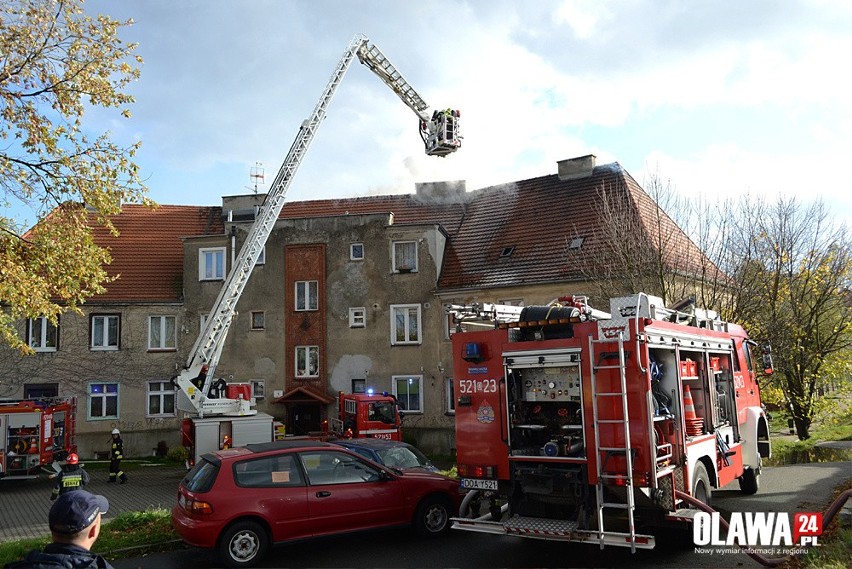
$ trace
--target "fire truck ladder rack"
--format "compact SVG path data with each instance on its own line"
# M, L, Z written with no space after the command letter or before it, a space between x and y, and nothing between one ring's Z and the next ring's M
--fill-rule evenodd
M626 363L623 334L619 332L618 343L618 365L601 365L595 357L594 344L611 343L611 340L595 340L589 336L589 352L591 356L591 376L595 448L598 454L596 462L597 479L596 490L596 500L598 531L598 537L601 549L605 546L607 533L604 526L604 510L609 509L618 509L625 510L627 514L629 533L619 533L630 542L631 552L636 551L635 510L635 502L633 482L633 459L631 449L627 399ZM601 447L599 426L605 424L619 424L623 427L624 447ZM622 419L600 419L599 414L598 397L613 397L621 403ZM597 372L601 370L618 370L620 378L620 391L597 391ZM623 484L626 491L626 502L606 502L604 494L604 487L607 481L611 481ZM608 474L602 469L607 457L613 454L624 454L626 463L626 474Z

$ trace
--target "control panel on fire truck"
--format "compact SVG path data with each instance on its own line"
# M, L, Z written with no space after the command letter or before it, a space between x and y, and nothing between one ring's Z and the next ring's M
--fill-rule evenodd
M550 401L557 402L580 401L580 376L578 363L569 366L559 367L533 368L518 370L523 380L524 392L524 400L528 402L543 402Z

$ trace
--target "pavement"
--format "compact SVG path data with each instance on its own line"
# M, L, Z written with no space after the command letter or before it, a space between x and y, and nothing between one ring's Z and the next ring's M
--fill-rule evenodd
M186 471L182 466L168 466L159 464L141 463L130 464L125 460L123 466L128 475L127 484L109 483L107 468L87 469L91 482L83 489L106 496L111 506L104 518L107 522L122 512L141 511L153 508L165 508L170 510L176 503L178 486ZM45 475L37 479L19 481L0 479L0 542L29 538L41 538L49 535L48 512L52 503L50 497L54 482Z

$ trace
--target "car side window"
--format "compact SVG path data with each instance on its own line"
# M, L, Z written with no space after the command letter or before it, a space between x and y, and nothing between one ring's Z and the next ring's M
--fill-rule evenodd
M334 451L311 451L300 453L301 459L308 477L308 481L312 485L343 484L370 482L377 481L381 478L380 471L358 458L345 453Z
M290 454L264 457L259 459L246 460L235 463L234 468L235 483L242 487L283 487L300 486L304 484L302 475L294 456Z

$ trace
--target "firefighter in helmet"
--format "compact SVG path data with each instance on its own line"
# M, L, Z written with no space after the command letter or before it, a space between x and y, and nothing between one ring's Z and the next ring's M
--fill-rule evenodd
M122 485L127 482L127 475L121 469L120 463L123 457L123 441L119 429L115 428L112 431L112 442L110 458L109 473L109 478L108 482L113 483L118 479Z
M55 500L60 495L70 491L79 490L89 482L89 476L79 463L79 459L77 453L70 453L66 459L66 463L62 466L62 470L56 475L56 481L51 496L51 501Z

